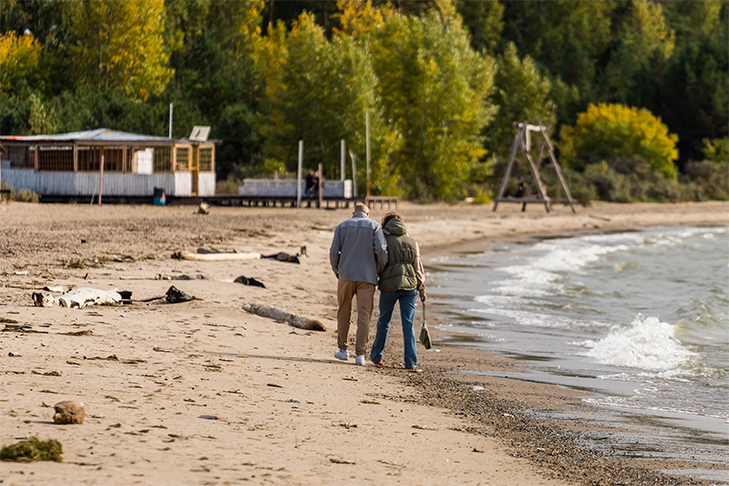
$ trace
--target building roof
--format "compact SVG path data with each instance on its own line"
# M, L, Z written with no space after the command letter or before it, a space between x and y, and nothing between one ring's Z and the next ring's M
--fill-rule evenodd
M104 128L98 128L98 129L60 134L44 135L16 136L8 135L4 136L0 136L0 141L37 142L77 142L81 141L107 143L152 142L165 142L167 143L179 141L178 140L161 137L137 134Z

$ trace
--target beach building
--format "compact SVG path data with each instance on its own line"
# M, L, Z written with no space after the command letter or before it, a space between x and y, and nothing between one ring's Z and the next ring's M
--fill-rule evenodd
M79 197L108 196L131 197L150 197L162 191L169 196L211 196L215 194L215 143L207 140L208 127L196 127L189 138L177 139L136 134L103 128L62 134L26 136L0 136L0 181L10 185L17 191L25 189L33 191L42 196Z

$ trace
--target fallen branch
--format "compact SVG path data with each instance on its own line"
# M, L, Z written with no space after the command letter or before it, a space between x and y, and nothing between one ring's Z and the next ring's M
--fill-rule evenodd
M263 305L252 304L248 306L243 306L243 309L253 314L274 319L280 321L286 322L295 327L307 330L326 331L325 326L319 321L295 315L279 309Z
M172 256L172 258L180 260L207 261L218 261L239 260L260 259L262 254L256 252L248 253L217 253L201 254L184 251L175 251Z

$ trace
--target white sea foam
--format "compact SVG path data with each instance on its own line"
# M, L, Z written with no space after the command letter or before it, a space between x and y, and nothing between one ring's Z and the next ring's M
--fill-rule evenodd
M654 317L645 318L639 314L634 319L628 327L614 326L606 337L598 341L587 340L580 344L591 349L581 354L592 359L601 364L632 367L655 372L674 370L694 359L698 358L698 354L685 347L674 337L675 327Z
M503 316L509 319L513 319L517 324L528 327L570 328L577 324L573 319L569 319L554 315L539 313L529 310L528 311L511 309L507 310L500 307L484 307L468 309L468 313Z

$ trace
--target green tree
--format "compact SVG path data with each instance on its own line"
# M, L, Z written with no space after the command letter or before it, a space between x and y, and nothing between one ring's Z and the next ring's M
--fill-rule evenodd
M501 39L501 35L504 25L503 18L504 8L503 4L496 0L470 1L472 0L458 0L456 3L457 11L462 17L464 26L469 30L471 37L471 45L473 49L479 52L484 51L492 55Z
M561 154L575 166L575 158L593 155L602 158L614 156L623 157L637 156L646 162L653 171L669 178L676 178L676 169L674 162L678 156L676 145L678 139L677 135L669 133L667 127L656 117L646 110L611 104L590 105L586 112L579 114L575 127L563 126L561 133Z
M726 138L712 140L705 137L702 141L704 145L704 153L705 159L721 164L725 164L729 165L729 137L724 137Z
M315 24L312 16L305 13L293 24L291 32L287 33L282 22L274 30L270 30L260 57L260 68L266 79L266 96L262 106L264 115L258 121L264 140L264 155L270 160L271 168L280 166L292 172L297 167L298 141L304 139L304 163L307 170L315 170L318 164L322 163L328 178L339 177L340 140L345 139L349 148L358 156L359 167L363 166L365 151L365 112L370 110L373 154L373 161L381 160L384 148L381 122L375 93L376 79L365 49L351 37L337 36L328 42L323 30ZM358 182L364 183L363 173L358 173Z
M491 98L493 105L499 108L490 126L490 148L500 156L506 156L511 145L515 134L513 123L526 120L530 123L551 126L556 120L556 108L554 103L550 98L552 88L549 80L540 76L532 59L528 55L520 61L514 44L510 43L503 54L497 57L494 81L495 88Z
M165 95L175 106L175 132L177 136L187 135L194 124L211 124L211 137L223 140L216 152L216 170L219 178L224 179L240 167L250 164L260 150L261 140L253 123L258 109L258 100L262 94L261 77L255 66L255 54L261 45L260 28L263 0L239 1L227 0L214 2L193 0L176 0L165 2L167 26L167 42L171 47L170 65L176 71ZM177 115L181 111L190 115L196 114L199 119L183 123Z
M721 20L722 10L727 8L727 2L723 0L703 0L699 2L692 0L672 0L661 2L664 16L670 28L675 31L676 48L680 47L700 33L714 35L726 28L726 22Z
M612 35L612 15L619 3L606 1L573 0L558 0L547 2L527 1L505 3L503 40L514 42L521 55L529 55L540 66L545 68L568 86L576 87L579 91L582 100L593 100L597 91L595 78L600 66L600 60Z
M688 160L702 160L703 138L715 139L727 137L729 133L729 89L729 36L725 27L723 34L715 35L700 35L688 41L671 59L659 86L660 97L656 100L654 110L678 135L680 139L681 164Z
M167 65L169 56L163 44L164 13L162 0L127 0L123 2L112 0L94 0L83 2L69 2L68 6L77 38L71 51L74 57L76 75L80 83L90 85L102 90L121 89L128 97L147 99L151 93L161 93L174 73Z
M30 106L30 115L28 118L29 122L30 134L35 135L54 133L56 127L55 123L56 119L54 115L53 110L46 107L40 97L36 93L32 93L29 98Z
M378 87L389 129L399 137L399 146L389 157L407 195L418 198L451 199L461 197L464 189L485 153L481 129L492 119L494 108L486 101L492 87L493 61L481 57L471 48L467 32L463 27L452 5L444 2L439 12L433 11L421 17L393 15L382 28L376 30L369 44L379 82Z
M618 27L618 34L610 46L609 60L600 77L599 82L604 93L603 99L618 103L630 103L643 106L657 89L657 82L667 61L673 53L675 44L675 33L667 24L660 4L643 0L636 0L631 5Z

